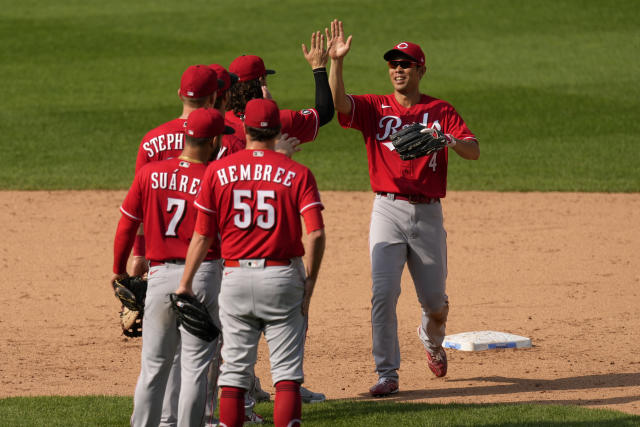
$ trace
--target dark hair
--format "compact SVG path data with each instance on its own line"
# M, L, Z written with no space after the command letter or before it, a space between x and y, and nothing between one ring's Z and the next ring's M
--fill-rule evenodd
M252 140L264 142L262 141L268 141L276 137L280 132L281 126L274 128L257 128L253 127L245 126L246 132Z
M181 98L186 105L192 108L200 108L204 107L211 98L213 94L208 96L199 98L190 98L182 96Z
M204 146L211 143L212 139L214 139L214 137L210 137L196 138L191 136L187 134L185 134L185 143L192 146Z
M227 110L231 110L238 114L244 114L245 107L248 101L255 99L259 99L263 98L261 84L259 79L256 79L247 81L238 82L229 89L230 97L227 106Z

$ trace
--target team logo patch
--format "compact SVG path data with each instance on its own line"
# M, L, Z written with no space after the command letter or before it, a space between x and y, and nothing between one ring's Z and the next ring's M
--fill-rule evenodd
M255 150L254 152L253 150L253 156L256 157L262 157L264 156L264 152L259 150Z
M307 115L312 114L312 111L308 109L305 109L300 112L304 115Z
M404 49L408 48L408 44L405 42L401 42L403 43L399 43L396 47L398 49Z

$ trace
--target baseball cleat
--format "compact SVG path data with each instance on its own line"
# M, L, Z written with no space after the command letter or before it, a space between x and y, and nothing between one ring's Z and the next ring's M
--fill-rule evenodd
M434 349L428 346L422 338L421 333L421 326L418 326L418 335L424 346L427 357L427 362L429 369L433 372L436 377L443 377L446 375L448 366L446 353L442 345Z
M255 377L253 389L251 393L253 398L256 402L269 402L270 400L270 393L262 389L260 381L258 377Z
M377 384L370 388L369 393L374 397L382 397L397 393L399 389L398 383L396 380L389 378L380 378L377 383Z
M326 396L321 393L316 393L306 388L301 386L300 389L301 398L303 403L320 403L326 401Z
M250 415L245 414L244 425L258 424L262 424L265 422L264 421L263 417L252 411Z

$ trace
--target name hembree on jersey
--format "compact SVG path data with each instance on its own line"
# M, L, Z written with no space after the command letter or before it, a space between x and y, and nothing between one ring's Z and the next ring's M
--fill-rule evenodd
M159 152L171 150L182 150L184 142L184 133L169 133L157 136L142 144L142 148L146 151L149 157L152 157Z
M281 167L277 167L274 173L274 167L270 164L248 164L232 165L216 170L220 186L225 186L231 182L244 181L266 181L281 184L287 187L291 187L292 181L295 177L296 173L292 171L288 171Z

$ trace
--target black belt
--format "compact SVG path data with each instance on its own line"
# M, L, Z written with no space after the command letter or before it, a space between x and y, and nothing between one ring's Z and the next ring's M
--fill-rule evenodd
M404 194L381 192L377 192L376 194L381 196L386 197L391 200L400 200L407 201L412 204L424 204L439 203L441 198L434 197L430 197L422 195L416 195Z

